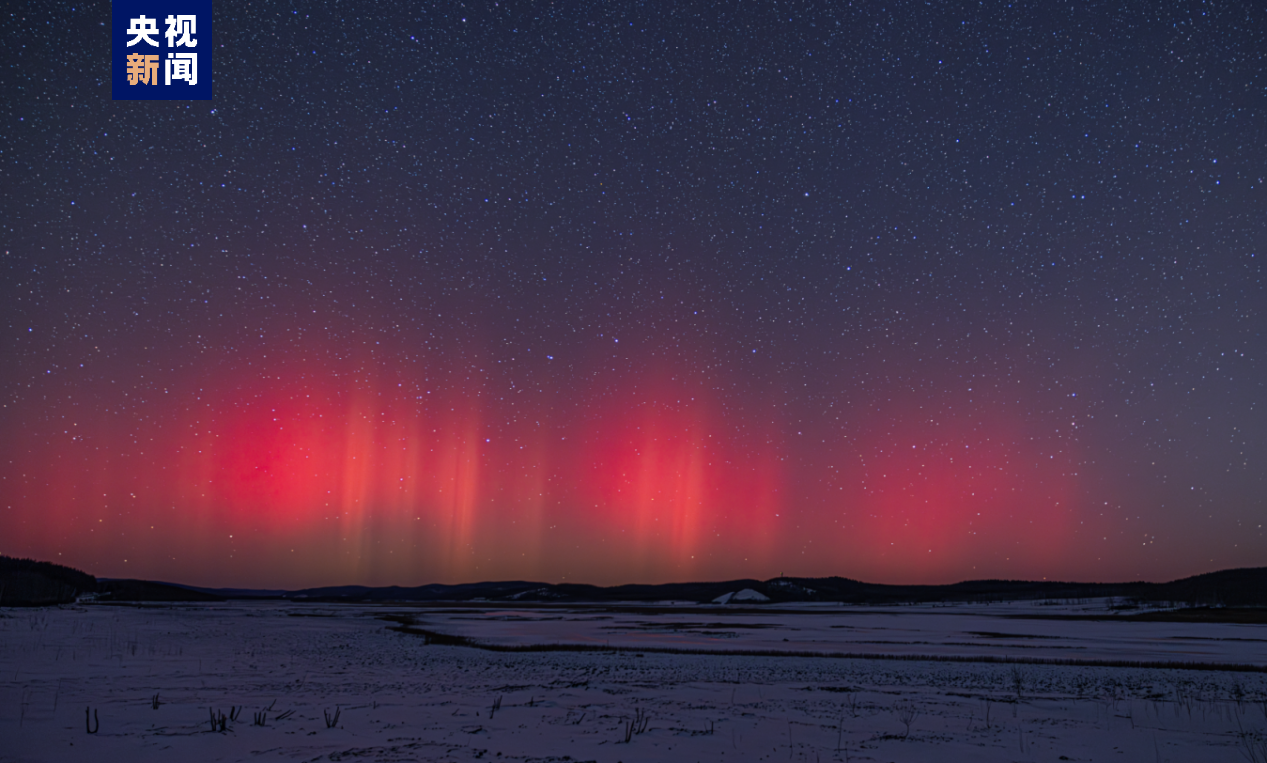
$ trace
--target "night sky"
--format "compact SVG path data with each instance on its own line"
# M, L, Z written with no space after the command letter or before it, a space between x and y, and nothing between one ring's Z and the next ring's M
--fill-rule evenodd
M21 5L4 14L0 79L0 553L59 561L102 576L260 587L527 579L601 584L830 574L892 584L980 579L1166 580L1211 570L1267 564L1264 265L1267 253L1267 7L1260 3L517 3L252 3L215 0L213 101L111 101L108 3Z

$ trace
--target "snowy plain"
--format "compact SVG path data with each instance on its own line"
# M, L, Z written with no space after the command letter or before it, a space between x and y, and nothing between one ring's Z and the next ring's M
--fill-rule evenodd
M1267 674L1258 670L1199 670L1156 666L1156 662L1267 665L1267 626L1033 619L1032 615L1081 614L1101 603L1052 607L1027 603L946 607L724 606L399 606L231 602L221 604L125 606L83 605L37 610L0 610L0 761L601 761L974 761L1252 761L1267 749ZM495 647L554 647L547 651L499 651L439 644L398 628L405 621L415 630L472 638ZM1051 660L1150 662L1150 667L1044 664ZM974 662L991 656L1028 662Z

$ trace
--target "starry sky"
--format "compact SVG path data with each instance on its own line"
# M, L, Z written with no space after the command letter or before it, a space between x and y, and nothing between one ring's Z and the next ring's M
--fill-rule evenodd
M1259 3L786 3L305 3L215 1L212 101L111 101L108 3L22 5L0 22L5 62L0 78L0 553L59 561L97 574L221 586L405 585L502 579L611 583L839 575L881 583L941 583L969 579L1161 580L1267 562L1263 259L1267 258L1267 7Z

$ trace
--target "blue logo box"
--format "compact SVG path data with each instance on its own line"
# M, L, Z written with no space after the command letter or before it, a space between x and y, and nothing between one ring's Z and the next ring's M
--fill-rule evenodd
M112 4L111 35L112 96L114 100L212 100L212 0L114 0Z

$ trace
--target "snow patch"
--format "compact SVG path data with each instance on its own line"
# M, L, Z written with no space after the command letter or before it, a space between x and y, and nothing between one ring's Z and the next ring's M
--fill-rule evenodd
M767 602L771 600L768 597L748 587L737 592L730 592L722 595L713 600L716 604L727 604L733 602Z

